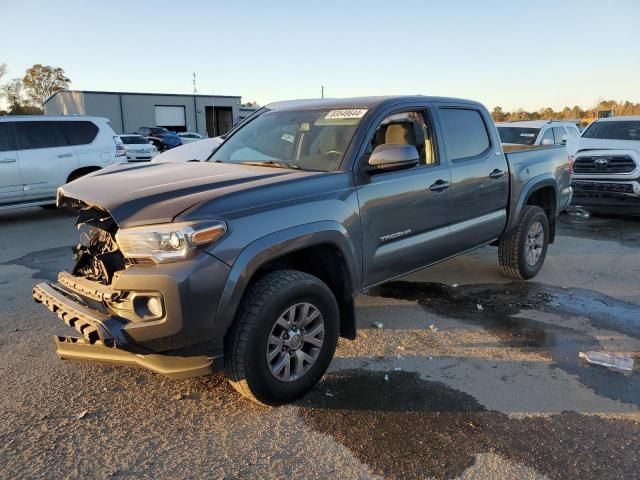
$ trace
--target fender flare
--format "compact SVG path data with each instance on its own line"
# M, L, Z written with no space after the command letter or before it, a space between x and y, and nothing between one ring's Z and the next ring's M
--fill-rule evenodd
M348 277L350 294L359 289L361 277L353 242L344 226L337 222L331 221L320 221L306 224L275 232L256 240L243 249L234 262L221 297L216 316L216 322L225 332L233 322L242 297L254 274L269 261L295 251L321 244L330 244L338 248L345 260Z
M541 188L549 186L553 188L555 195L555 212L558 212L558 205L559 197L557 179L550 173L537 176L527 181L524 185L520 193L517 201L511 209L509 222L505 232L506 234L517 227L524 207L526 202L533 192Z

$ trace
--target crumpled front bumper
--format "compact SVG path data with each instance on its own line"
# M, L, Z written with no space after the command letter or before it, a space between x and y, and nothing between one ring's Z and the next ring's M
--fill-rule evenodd
M228 266L205 253L190 261L158 266L133 267L118 273L111 285L105 285L63 272L58 276L58 282L36 284L33 290L33 300L42 304L79 333L80 337L55 337L57 353L61 359L83 360L141 366L174 378L183 378L206 374L214 370L214 365L222 356L223 330L219 329L215 321L215 312L228 272ZM166 314L160 319L145 321L126 309L119 311L112 308L125 294L158 295L163 299Z

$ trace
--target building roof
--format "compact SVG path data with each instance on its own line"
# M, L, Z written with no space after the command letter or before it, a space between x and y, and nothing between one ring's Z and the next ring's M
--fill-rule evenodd
M162 96L193 97L234 98L241 99L241 96L217 95L190 94L168 93L159 93L137 92L111 91L76 90L68 90L60 90L51 95L44 103L46 103L58 94L61 93L70 93L93 94L101 94L124 95L133 95L156 96Z

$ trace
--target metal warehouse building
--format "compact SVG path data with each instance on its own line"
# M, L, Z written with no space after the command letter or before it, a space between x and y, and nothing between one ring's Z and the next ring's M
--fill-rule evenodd
M44 104L45 115L70 115L74 114L99 116L109 118L112 128L118 133L133 133L141 127L160 126L175 131L194 131L210 137L221 135L230 130L234 124L252 112L252 108L241 107L241 96L166 94L92 91L63 90L55 93Z

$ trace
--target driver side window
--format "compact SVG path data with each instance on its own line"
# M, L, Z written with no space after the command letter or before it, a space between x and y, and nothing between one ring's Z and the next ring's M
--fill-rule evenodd
M414 145L419 154L421 165L434 165L438 163L435 151L435 144L433 140L432 128L428 122L423 111L409 111L390 115L383 120L377 129L371 141L372 152L378 145L389 144L395 144Z

